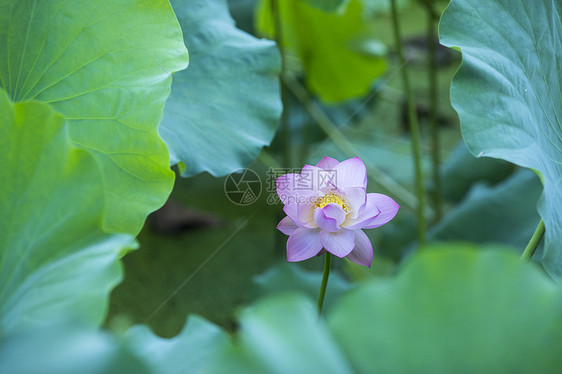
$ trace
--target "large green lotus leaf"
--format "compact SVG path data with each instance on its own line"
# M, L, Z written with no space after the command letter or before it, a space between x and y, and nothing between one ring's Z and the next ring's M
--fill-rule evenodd
M167 0L122 0L95 2L83 0L68 1L64 0L0 0L0 85L15 102L36 100L49 104L69 121L69 135L75 144L93 151L97 162L103 170L102 181L105 190L104 197L98 202L105 206L104 226L110 231L136 233L140 230L147 214L161 206L169 195L173 184L173 174L169 167L168 152L157 131L165 101L170 91L172 72L186 67L188 59L180 28L170 5Z
M8 374L48 374L52 373L61 374L143 374L151 372L144 363L133 355L129 348L110 335L92 328L71 322L64 321L46 327L4 336L0 341L0 372Z
M362 96L368 93L374 79L381 76L386 68L386 59L378 52L373 54L372 45L380 45L376 39L376 28L363 17L363 6L359 0L351 0L342 12L328 13L310 6L299 0L278 1L281 23L282 47L296 54L300 59L304 67L306 83L309 90L329 103L337 102ZM274 18L271 9L271 0L261 0L257 8L256 27L263 34L272 38L276 35Z
M261 373L276 374L299 374L320 373L327 374L331 373L340 374L353 373L346 359L328 331L322 319L318 317L316 306L303 296L294 294L282 294L261 301L244 310L240 318L241 330L238 337L238 345L230 350L226 350L209 372L218 374L225 372L224 368L228 367L228 373L237 374Z
M124 340L129 349L140 359L148 364L153 373L171 374L194 373L201 373L209 364L217 359L219 353L230 346L230 342L225 333L218 327L197 316L191 316L180 334L172 339L167 339L156 336L147 326L141 325L132 327L126 334Z
M225 175L239 168L247 167L257 156L261 148L269 144L273 138L282 109L279 92L280 57L274 43L266 40L260 40L236 28L224 0L173 0L172 5L182 26L185 42L190 52L190 66L185 71L175 74L171 95L166 104L160 132L170 150L172 164L181 162L180 167L183 176L190 176L205 171L217 176Z
M11 103L5 91L0 89L0 158L3 164L0 170L0 233L0 334L49 322L63 313L72 314L95 326L100 325L105 316L109 292L121 279L121 270L118 260L119 251L133 241L132 236L121 234L110 235L102 232L104 190L100 182L102 177L96 159L87 151L75 148L70 142L64 118L47 105L37 102Z
M542 190L542 186L536 174L529 170L522 169L507 180L492 187L481 184L475 184L465 199L451 209L428 233L428 240L434 241L458 240L482 243L491 242L510 244L518 248L520 254L533 234L540 218L536 210L536 205L539 200Z
M475 155L499 158L539 171L544 179L544 193L538 208L546 227L545 249L543 253L543 264L552 275L562 275L562 197L560 183L562 179L562 97L561 93L562 59L562 39L561 6L559 0L453 0L443 15L440 26L441 41L444 45L459 47L463 54L463 62L452 84L451 100L460 117L464 137L470 149Z
M521 373L532 372L551 373L558 372L562 364L562 290L535 264L520 261L519 256L510 250L490 246L478 247L468 244L442 244L428 247L406 262L396 278L381 280L380 284L370 283L343 297L328 317L328 323L338 343L352 363L356 373Z

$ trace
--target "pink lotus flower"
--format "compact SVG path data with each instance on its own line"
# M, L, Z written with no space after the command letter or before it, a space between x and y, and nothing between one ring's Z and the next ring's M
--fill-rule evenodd
M332 158L326 156L315 166L305 165L300 174L286 174L277 178L277 193L284 204L283 210L287 215L276 227L289 237L287 244L287 260L292 262L304 260L322 254L326 251L341 258L345 257L358 264L370 267L372 263L373 253L372 245L363 230L379 227L390 221L397 213L399 206L395 201L386 195L375 193L366 193L367 180L365 164L358 157L339 162Z

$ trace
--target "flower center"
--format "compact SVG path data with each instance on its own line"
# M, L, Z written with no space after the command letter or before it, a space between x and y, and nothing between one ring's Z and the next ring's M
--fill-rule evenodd
M333 193L329 193L318 198L315 203L315 208L323 208L327 205L331 203L333 203L337 204L342 207L346 214L350 212L350 210L349 206L346 201L342 197L337 195Z

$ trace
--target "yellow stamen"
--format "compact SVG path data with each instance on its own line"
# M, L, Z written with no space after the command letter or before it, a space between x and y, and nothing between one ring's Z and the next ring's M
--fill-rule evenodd
M349 206L346 201L342 197L337 195L333 193L330 193L325 195L318 198L315 203L315 208L323 208L327 205L331 203L335 203L342 207L346 214L350 212L350 210Z

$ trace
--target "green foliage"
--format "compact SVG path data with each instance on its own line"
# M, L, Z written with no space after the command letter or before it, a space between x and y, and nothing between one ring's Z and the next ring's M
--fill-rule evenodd
M409 141L402 139L388 136L378 133L363 131L357 131L347 128L341 132L352 145L355 152L366 164L368 168L373 167L396 183L411 189L414 183L413 170L413 163ZM349 154L340 149L344 147L337 147L333 142L326 141L316 144L311 150L309 160L315 160L320 158L324 155L330 155L335 158L340 160L350 158ZM429 159L425 157L421 160L425 170L429 168ZM379 183L375 175L374 171L367 175L375 183Z
M545 249L543 253L543 264L552 275L562 275L562 195L559 190L562 177L562 104L561 90L562 28L560 3L555 0L518 1L504 0L453 0L443 15L440 26L441 43L460 48L463 53L463 62L452 86L452 102L461 119L464 137L474 155L501 158L541 173L544 185L544 192L538 208L546 226Z
M329 282L329 306L320 318L313 302L321 277L286 264L257 277L258 294L269 296L243 310L239 318L240 329L234 339L201 317L191 317L180 334L169 340L157 336L145 326L135 326L118 339L96 330L105 317L109 292L122 278L118 256L131 245L146 216L168 197L173 179L167 151L156 130L171 86L171 73L187 66L187 56L180 26L166 0L122 0L92 4L85 1L0 0L0 182L0 373L271 373L556 372L562 364L562 291L537 265L520 261L513 248L459 243L433 244L406 260L395 277L382 276L395 270L389 259L372 272L349 268L353 278L364 282L352 286L334 273ZM547 225L545 264L553 274L562 273L562 200L559 191L562 169L562 110L558 64L561 47L560 5L558 1L453 0L440 26L444 42L462 48L465 60L453 87L453 100L461 117L467 142L475 154L505 159L538 171L545 186L539 210ZM218 176L247 165L271 139L281 107L277 96L279 56L272 42L256 39L235 29L223 0L172 0L192 56L190 69L177 75L160 130L185 177L204 171ZM373 34L360 1L279 0L284 48L302 59L309 88L328 103L361 96L384 69L384 59L372 50ZM493 187L474 186L469 195L433 230L433 239L460 238L475 241L505 241L521 246L538 217L533 210L542 186L530 171L522 171ZM349 139L339 138L344 150L364 152L372 177L410 205L411 158L406 156L405 143L351 131ZM227 244L232 248L273 248L272 236L251 231L231 240L230 235L217 251ZM193 263L181 266L230 283L212 294L219 307L229 291L244 282ZM243 256L234 250L223 264L230 268L263 266L264 253ZM270 0L262 0L258 18L264 32L274 35ZM450 189L466 191L473 179L491 174L478 170ZM154 286L156 296L142 301L140 315L166 297ZM451 181L463 176L453 170L479 167L463 158L452 169ZM145 267L151 282L158 278L175 279L161 269L159 275ZM272 228L269 210L254 228ZM207 262L209 253L199 245L199 256ZM172 297L185 285L185 274L177 275L182 283ZM285 292L302 289L307 296ZM185 257L166 257L169 263Z
M181 333L172 339L166 339L156 336L144 325L135 326L128 331L124 340L127 346L140 360L145 362L151 369L153 373L171 374L192 373L199 373L212 362L216 360L217 354L231 345L225 333L216 326L199 317L190 317Z
M189 68L174 75L171 97L167 101L160 132L170 150L172 163L179 163L182 176L190 176L205 171L217 176L225 175L239 168L247 167L257 156L260 150L271 142L281 113L278 76L280 69L280 57L274 43L252 37L236 28L224 0L198 0L178 1L172 3L182 28L185 41L191 56Z
M539 179L532 171L522 169L503 182L491 187L480 183L475 184L465 199L451 209L444 218L431 229L428 239L434 241L457 240L476 242L481 243L492 242L509 244L519 248L520 254L532 236L540 219L536 210L536 205L540 197L542 186Z
M444 197L454 202L461 200L476 182L487 182L491 184L496 184L506 179L516 168L514 165L499 159L487 158L476 158L471 154L463 141L460 141L448 157L442 166L442 171L441 175L442 183L442 192Z
M346 273L353 282L362 282L366 280L372 280L384 276L389 276L395 273L396 263L388 257L382 257L375 249L375 254L371 268L367 268L350 261L346 261L345 268Z
M260 373L283 374L289 373L300 374L314 373L339 374L344 374L353 372L322 320L318 318L316 306L308 299L295 294L283 294L276 297L265 299L246 309L240 316L241 332L238 338L239 344L224 353L216 362L220 365L211 365L211 373L224 373L224 368L228 368L228 372L234 374Z
M104 196L97 203L104 205L104 227L110 231L138 233L147 214L161 206L171 192L174 176L170 169L167 149L157 132L165 101L170 91L171 73L187 67L187 52L182 41L181 29L167 0L123 0L99 3L83 0L72 1L0 0L0 85L14 102L36 100L47 104L62 114L69 124L69 136L75 145L91 150L102 171L101 182L104 188Z
M283 263L269 269L265 272L255 277L254 282L256 286L256 293L258 297L264 297L278 293L295 292L300 292L305 294L313 301L317 299L319 287L322 279L322 273L307 271L293 263ZM328 309L343 293L352 287L339 273L332 271L330 275L324 303L324 310Z
M343 7L350 1L348 0L299 0L313 7L323 10L327 12L332 12L340 10Z
M427 248L406 262L396 278L366 285L343 298L328 317L328 323L334 336L352 363L356 373L396 373L419 372L449 373L454 372L557 372L562 362L562 356L553 353L562 351L562 323L559 316L562 311L562 291L535 265L520 261L517 254L491 246L478 247L467 244L440 244Z
M562 308L561 289L535 265L520 261L518 255L508 248L458 243L432 245L406 261L396 277L366 282L337 301L328 313L327 322L317 316L316 307L307 299L290 293L263 300L246 309L240 317L241 330L236 343L225 351L211 364L213 373L222 373L227 366L229 373L375 373L434 372L438 373L463 372L555 372L562 363L562 357L553 353L562 350L562 323L559 318Z
M95 326L99 326L105 317L109 291L121 280L121 270L117 260L120 249L131 244L132 237L125 235L109 235L102 232L104 190L100 183L101 173L97 162L91 154L72 145L67 136L68 128L65 124L64 118L47 105L37 102L11 103L5 91L0 89L0 158L5 163L0 170L0 231L2 235L0 242L0 334L49 323L65 314L78 317Z
M281 47L298 56L304 68L306 83L309 90L327 102L336 102L358 97L367 94L373 80L383 74L386 68L386 60L380 53L379 43L376 39L376 28L364 18L362 5L359 0L351 0L345 9L337 13L328 13L310 6L299 0L278 1L281 29ZM264 35L273 38L277 35L273 13L271 11L271 0L262 0L258 6L256 18L256 28Z
M132 354L129 348L110 335L85 326L67 321L63 323L58 323L46 328L23 332L12 335L0 342L0 372L14 374L44 374L48 373L65 374L106 374L110 373L129 374L144 374L151 373L146 365Z
M389 14L391 11L391 0L361 0L365 8L365 13L372 17L381 14ZM396 0L397 5L398 9L404 8L405 6L409 4L410 0ZM420 1L426 1L422 0Z

